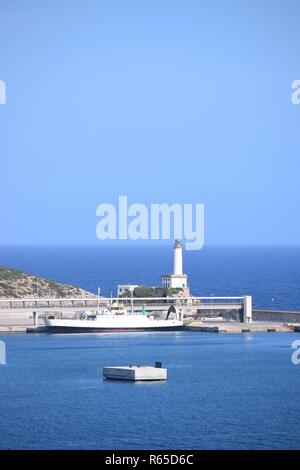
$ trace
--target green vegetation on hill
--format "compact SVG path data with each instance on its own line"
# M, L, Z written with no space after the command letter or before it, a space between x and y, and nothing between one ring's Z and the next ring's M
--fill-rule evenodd
M59 283L29 274L22 271L0 266L0 298L29 298L42 297L47 298L62 297L72 297L76 298L81 297L93 297L93 294L78 287Z

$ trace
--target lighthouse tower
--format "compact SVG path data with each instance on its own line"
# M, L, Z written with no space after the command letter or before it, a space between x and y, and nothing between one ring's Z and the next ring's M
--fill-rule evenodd
M182 244L180 240L175 240L174 249L174 255L173 274L163 275L162 278L162 287L167 288L178 288L187 289L187 275L183 273L182 247Z
M179 276L183 275L183 271L182 254L182 244L180 240L175 240L174 249L174 262L173 275L179 275Z

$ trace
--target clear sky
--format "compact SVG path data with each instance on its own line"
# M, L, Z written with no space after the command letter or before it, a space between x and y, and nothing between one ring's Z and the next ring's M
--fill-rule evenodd
M291 103L291 82L300 78L299 46L300 42L300 4L298 0L205 0L59 0L0 0L0 79L6 82L8 104L0 106L0 243L97 243L95 208L102 202L116 203L119 194L127 194L130 203L205 203L206 244L298 244L300 240L300 145L300 107Z

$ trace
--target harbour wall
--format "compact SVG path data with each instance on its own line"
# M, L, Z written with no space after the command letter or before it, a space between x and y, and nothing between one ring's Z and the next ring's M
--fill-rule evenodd
M287 311L283 310L261 309L253 309L252 314L252 319L255 323L260 321L265 322L293 323L300 323L300 311ZM222 311L206 309L199 311L191 315L200 320L204 317L214 317L219 316L229 321L233 320L238 322L242 322L243 313L242 309L238 310L228 310Z
M292 311L274 310L270 310L266 309L260 310L254 309L252 313L253 317L253 321L262 321L275 322L296 323L300 323L300 311Z

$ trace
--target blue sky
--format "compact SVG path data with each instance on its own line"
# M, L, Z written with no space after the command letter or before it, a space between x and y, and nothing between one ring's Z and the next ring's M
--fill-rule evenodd
M207 244L298 244L300 229L299 141L300 107L291 103L291 82L300 78L299 46L300 40L299 16L300 6L298 0L206 1L169 0L120 1L112 0L42 1L0 0L0 77L7 85L7 105L0 105L0 161L1 167L0 202L1 220L0 243L97 243L95 208L102 202L116 203L119 194L126 194L130 203L205 203L205 239Z

